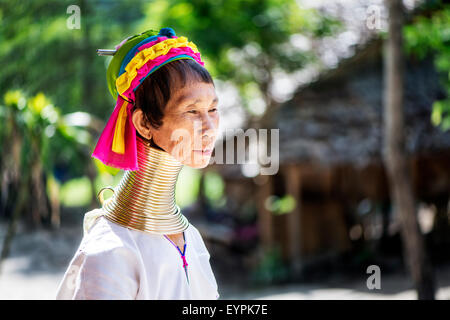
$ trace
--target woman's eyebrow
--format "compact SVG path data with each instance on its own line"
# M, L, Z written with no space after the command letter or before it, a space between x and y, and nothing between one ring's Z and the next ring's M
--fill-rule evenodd
M186 100L190 97L187 95L182 95L178 97L175 102L175 105L178 105L185 100Z
M188 107L197 103L201 102L201 100L199 99L197 99L185 107ZM218 101L218 97L216 96L213 100L211 104L211 105L217 103ZM179 101L183 101L183 99L179 99Z

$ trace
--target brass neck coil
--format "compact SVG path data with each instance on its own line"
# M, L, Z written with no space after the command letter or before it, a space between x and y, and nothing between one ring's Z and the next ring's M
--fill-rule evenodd
M102 203L103 215L109 220L128 228L156 234L173 234L185 231L190 224L175 201L175 188L178 175L184 165L167 152L154 147L137 135L137 156L139 169L135 171L126 171L119 184L113 189L114 195ZM99 196L104 189L112 189L107 187L100 190Z

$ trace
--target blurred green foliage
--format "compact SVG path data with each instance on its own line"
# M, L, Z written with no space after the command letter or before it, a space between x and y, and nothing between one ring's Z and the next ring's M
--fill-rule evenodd
M199 171L188 166L184 166L181 171L178 178L176 186L176 201L178 205L182 208L190 205L195 202L199 193L200 187L200 183L201 175Z
M11 141L11 134L13 134L11 126L17 126L18 132L14 131L14 134L18 134L23 140L24 157L34 161L39 161L42 165L45 171L51 174L56 173L57 168L70 167L70 175L74 176L81 175L84 170L83 161L86 160L79 146L82 145L88 146L92 144L92 140L87 132L67 125L61 115L61 110L57 107L41 92L32 97L28 97L20 90L7 91L4 97L4 105L0 105L2 112L0 115L0 120L4 125L0 126L0 136L3 142ZM7 148L12 147L7 143L2 143L1 147ZM35 143L35 149L29 145ZM3 156L9 156L6 151ZM29 151L33 149L35 153Z
M291 195L287 194L281 197L274 195L271 196L267 198L265 204L266 208L274 214L276 215L280 215L288 213L290 213L294 210L296 206L296 202L295 198Z
M204 182L204 193L209 202L212 207L220 207L224 205L226 200L225 195L225 185L223 180L221 176L215 172L209 171L206 172L204 177L205 181Z
M92 191L90 182L87 177L78 178L72 179L65 183L61 188L60 195L61 203L65 206L71 207L72 206L87 206L90 204Z
M143 25L148 21L152 21L158 25L171 26L179 34L185 35L190 39L194 39L201 52L205 62L205 66L210 72L214 78L232 82L239 91L242 104L251 117L262 115L252 109L252 102L255 98L264 97L267 103L271 98L268 88L273 79L275 70L281 70L287 73L295 72L309 63L316 62L316 56L313 50L302 51L294 47L290 41L292 35L300 33L304 36L313 39L330 35L337 31L341 25L339 21L312 9L303 9L293 0L207 0L184 1L180 0L156 0L149 3L147 9L147 17L152 19L144 20Z
M419 59L423 59L430 54L434 55L435 66L442 76L442 82L445 89L447 97L450 97L450 4L444 4L440 1L426 2L423 9L425 13L417 17L408 25L404 27L405 46L408 53L413 54ZM432 123L444 130L450 129L450 98L434 102L431 118Z
M340 22L312 9L303 9L293 0L195 0L191 1L169 0L156 0L152 1L130 0L119 1L97 0L93 1L41 0L15 2L0 0L0 58L2 69L0 76L0 96L5 97L5 107L15 105L14 115L21 129L29 131L24 133L26 150L26 140L32 136L40 143L37 157L50 177L53 186L61 184L61 199L66 205L87 204L87 194L95 195L103 184L113 184L119 177L114 176L119 172L90 157L96 138L103 126L97 124L96 129L68 120L81 116L106 121L113 110L114 102L107 89L106 82L106 69L111 57L97 57L96 48L112 48L128 36L147 30L170 26L180 35L185 35L198 45L207 68L214 78L229 82L238 88L242 98L241 103L250 115L262 115L253 109L251 101L258 97L270 97L269 88L275 70L293 72L315 60L315 54L311 51L301 51L290 44L290 37L297 32L312 39L330 35L340 26ZM177 201L183 206L193 203L199 195L200 174L186 168L181 174L177 188ZM221 178L209 172L205 178L205 195L211 204L218 205L224 204L223 185ZM80 29L68 28L68 20L73 21L72 13L66 9L75 4L80 8ZM98 177L93 185L90 161L94 163ZM2 117L10 117L9 111L2 106L0 110ZM11 139L4 125L2 139ZM70 197L75 189L78 195Z
M59 223L60 183L72 176L82 175L85 170L88 146L92 143L91 134L82 128L76 128L67 124L59 108L53 104L49 98L41 92L33 96L28 96L20 90L11 90L6 92L0 104L0 135L0 175L2 179L1 189L2 197L0 204L2 215L6 215L12 211L21 203L19 213L13 214L16 218L20 216L23 210L31 218L35 225L39 225L44 221L51 219L51 225L57 227ZM81 196L80 189L72 195Z
M134 23L142 18L142 1L80 1L58 0L10 1L0 0L0 59L2 67L0 78L0 93L2 97L8 89L20 89L30 96L43 91L65 113L77 111L86 111L106 120L111 112L112 98L108 99L105 77L105 59L96 57L96 48L111 46L133 32ZM81 29L68 29L67 24L68 15L67 8L75 3L81 7Z
M194 40L199 47L208 69L214 77L233 82L243 93L251 83L261 84L257 87L264 92L272 70L279 68L287 72L296 71L315 58L313 52L300 51L289 44L290 36L296 32L312 38L330 35L340 22L314 10L300 8L294 0L209 0L196 0L192 1L166 0L142 1L138 0L110 1L98 1L40 0L15 2L0 0L0 59L3 67L0 76L0 95L11 89L21 89L31 96L43 91L64 113L86 111L106 121L112 111L114 102L108 93L105 76L110 58L96 56L96 48L112 48L126 37L146 30L169 26L179 34ZM81 29L69 29L66 24L70 16L66 9L71 5L79 5L81 13ZM244 105L248 106L253 95L244 95Z

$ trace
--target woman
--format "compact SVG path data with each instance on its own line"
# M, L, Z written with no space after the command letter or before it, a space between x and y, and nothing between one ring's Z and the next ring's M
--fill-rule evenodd
M172 28L163 28L157 33L151 30L126 39L112 50L113 57L108 67L107 76L110 91L117 101L114 111L98 141L93 156L109 166L126 170L112 197L103 202L101 196L102 207L87 213L84 220L84 236L58 288L56 299L219 299L216 281L209 262L210 255L199 232L181 212L175 201L175 186L179 172L184 164L196 168L204 168L209 162L216 137L219 121L217 106L218 101L213 80L205 68L195 45L184 37L177 37Z

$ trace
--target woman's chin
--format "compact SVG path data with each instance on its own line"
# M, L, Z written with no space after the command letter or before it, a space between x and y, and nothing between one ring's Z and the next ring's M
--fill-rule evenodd
M211 156L209 155L201 155L203 156L199 156L191 157L192 158L188 161L184 161L183 164L193 168L199 169L207 167L210 161Z

